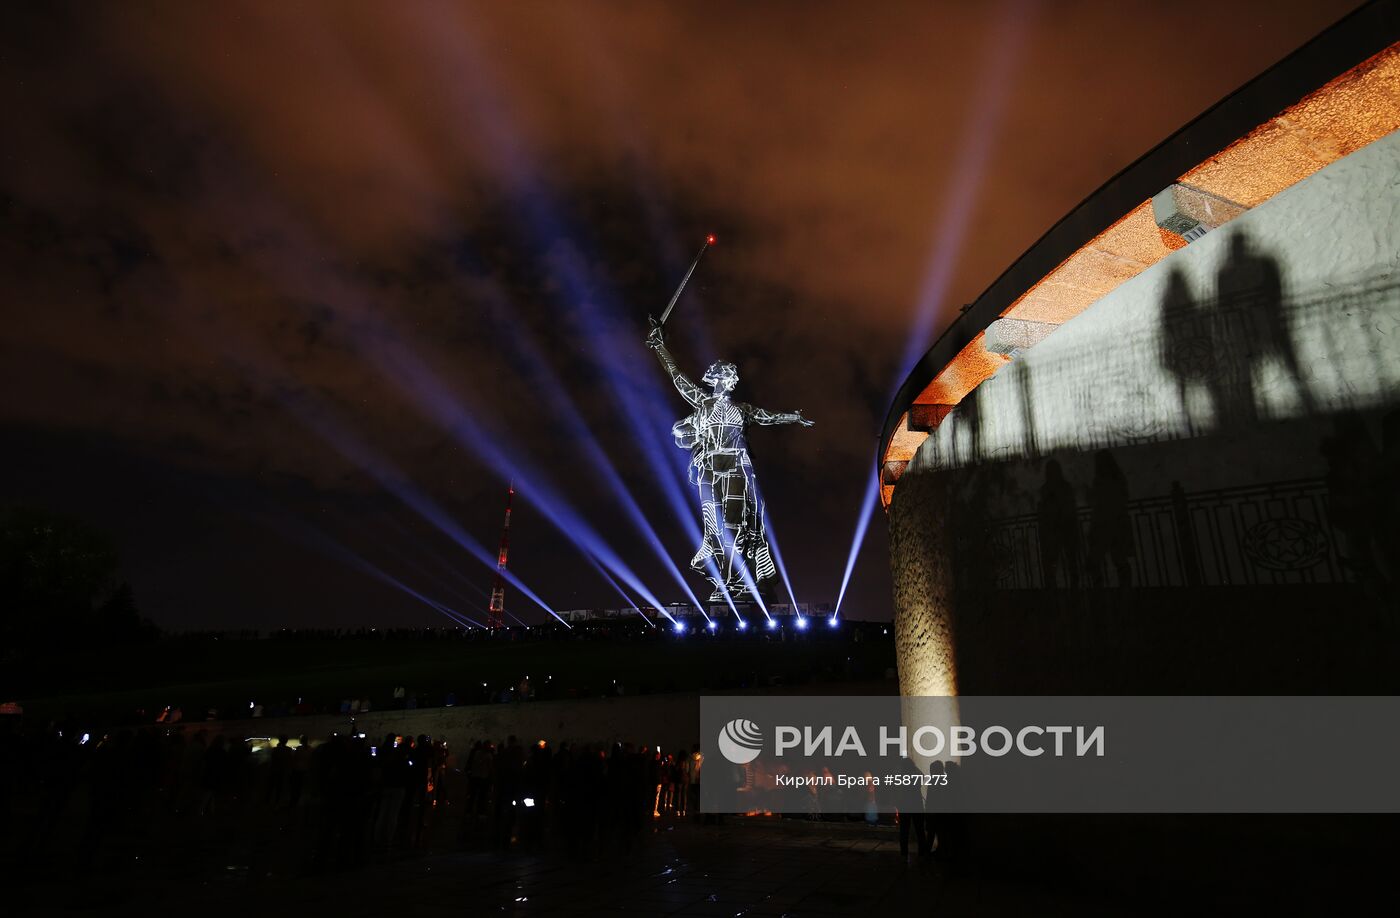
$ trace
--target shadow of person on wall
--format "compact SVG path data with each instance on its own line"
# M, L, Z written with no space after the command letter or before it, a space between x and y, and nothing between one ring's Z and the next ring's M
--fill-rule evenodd
M1087 569L1090 586L1097 587L1106 584L1106 562L1111 561L1115 574L1117 588L1132 587L1133 578L1130 560L1136 556L1129 504L1129 491L1126 477L1109 450L1099 450L1094 457L1095 472L1091 487L1089 538Z
M1198 543L1194 524L1184 488L1179 480L1172 480L1169 493L1174 539L1177 551L1177 559L1182 580L1188 587L1199 587L1203 582Z
M1379 544L1383 575L1386 579L1393 603L1400 602L1400 409L1393 409L1384 416L1381 423L1381 449L1377 473L1378 488L1376 511L1380 535Z
M1160 309L1162 366L1175 377L1181 406L1191 435L1230 434L1260 422L1261 382L1271 365L1281 365L1305 414L1313 414L1314 408L1287 320L1282 269L1277 259L1257 249L1245 230L1234 230L1216 273L1214 297L1203 301L1195 296L1187 276L1178 265L1171 269ZM1197 387L1203 388L1209 396L1209 420L1190 396Z
M1367 592L1378 599L1385 593L1384 575L1386 567L1383 560L1385 536L1382 506L1384 502L1383 457L1377 449L1364 420L1358 415L1348 412L1333 418L1333 434L1322 440L1321 451L1327 463L1328 512L1332 529L1340 536L1338 550L1346 567Z
M1192 415L1191 393L1195 384L1207 385L1217 368L1207 310L1197 300L1186 275L1179 266L1173 266L1168 275L1166 289L1160 308L1160 360L1162 367L1174 377L1181 411L1186 420L1187 431L1191 436L1208 432L1208 427Z
M1060 586L1061 572L1067 588L1078 588L1082 551L1074 488L1065 477L1060 462L1054 458L1045 462L1045 479L1041 488L1037 514L1042 570L1045 589L1055 589Z
M998 535L998 520L1004 511L1004 499L1018 487L1004 463L985 462L971 469L950 504L947 518L952 531L956 533L953 554L956 587L966 608L980 607L984 604L989 591L997 589L1006 573L1007 548Z
M1277 259L1258 250L1244 230L1236 230L1231 236L1228 256L1218 270L1216 279L1217 315L1239 314L1244 320L1228 327L1235 337L1222 337L1240 357L1244 357L1245 374L1241 384L1251 397L1240 402L1250 410L1250 419L1257 419L1259 393L1255 390L1260 372L1270 360L1281 363L1306 413L1313 414L1311 397L1305 383L1285 312L1282 270Z

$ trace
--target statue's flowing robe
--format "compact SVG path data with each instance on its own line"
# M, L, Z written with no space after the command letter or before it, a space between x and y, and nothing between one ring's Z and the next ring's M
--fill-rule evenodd
M690 562L690 567L708 579L715 588L710 601L723 600L726 592L736 599L754 590L767 594L776 573L768 542L763 507L743 433L750 419L763 423L770 413L722 396L709 395L691 385L688 392L678 380L677 387L697 410L672 428L678 445L691 450L690 479L699 492L703 530L702 542Z

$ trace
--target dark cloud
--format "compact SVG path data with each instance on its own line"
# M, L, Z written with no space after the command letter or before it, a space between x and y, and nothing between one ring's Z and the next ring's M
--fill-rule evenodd
M1174 129L1344 13L1353 3L1255 2L1217 5L1198 27L1162 3L877 4L418 3L400 5L232 3L14 8L7 11L0 88L8 128L0 195L7 320L0 324L0 413L12 448L9 499L58 502L103 518L123 536L144 597L168 623L238 622L255 606L263 624L415 612L377 586L355 611L324 588L327 566L255 538L227 504L258 500L356 542L353 532L415 526L383 548L450 550L378 489L371 476L308 430L306 410L352 429L492 544L499 514L500 479L383 370L409 355L503 442L531 455L663 597L678 595L600 490L571 464L570 419L579 415L621 468L679 559L688 555L603 381L619 366L626 391L654 393L663 381L640 346L645 314L661 307L706 230L722 236L676 316L672 340L691 369L722 355L739 364L745 399L776 408L803 408L819 426L756 432L753 448L801 598L831 599L942 208L953 198L958 150L978 114L974 89L1006 41L1010 17L1033 17L1015 60L939 325L1085 194ZM518 569L558 606L613 600L522 498ZM889 610L879 525L856 582L858 603L877 616ZM209 543L160 535L182 530L210 531ZM239 571L270 564L256 591ZM567 403L549 394L554 379L570 394Z

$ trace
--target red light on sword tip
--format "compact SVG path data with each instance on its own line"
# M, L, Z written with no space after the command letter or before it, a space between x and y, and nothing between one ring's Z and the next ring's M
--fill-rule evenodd
M716 236L712 234L708 234L706 238L706 242L709 246L715 244L716 240Z

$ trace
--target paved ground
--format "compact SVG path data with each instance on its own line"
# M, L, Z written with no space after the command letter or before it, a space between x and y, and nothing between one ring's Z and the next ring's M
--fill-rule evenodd
M892 828L782 820L731 819L724 827L658 822L632 852L580 861L556 852L537 854L483 850L446 850L367 864L350 871L292 877L258 876L235 863L223 873L132 884L115 877L86 890L57 890L55 898L35 903L35 914L161 914L177 909L206 916L258 913L296 915L561 915L830 916L901 915L958 912L973 914L1121 914L1132 910L1015 882L1004 875L991 879L972 869L956 869L927 858L901 858Z
M388 887L427 889L443 906L473 905L472 913L518 915L605 915L618 914L724 916L844 916L931 914L942 907L984 914L1046 914L1045 894L1001 880L987 889L973 872L954 872L925 858L901 859L894 832L857 826L836 827L798 823L779 825L741 825L720 829L682 825L658 830L634 857L609 863L580 865L547 858L503 858L488 854L444 856L389 869ZM1082 902L1065 912L1093 913Z
M113 827L84 859L83 806L42 833L0 834L0 915L126 915L287 915L303 918L434 915L705 915L722 916L1009 915L1176 915L1204 910L1250 914L1334 913L1344 900L1361 914L1375 895L1393 896L1388 879L1399 851L1394 817L1192 817L980 818L959 863L900 857L895 829L858 823L729 817L722 827L672 819L652 819L625 851L617 833L600 833L583 856L570 856L557 833L544 835L537 853L517 838L509 850L493 849L489 821L468 821L465 841L451 811L428 821L415 846L401 836L392 848L364 848L348 854L324 836L315 812L272 810L254 805L196 818L155 808L149 820L132 819Z

